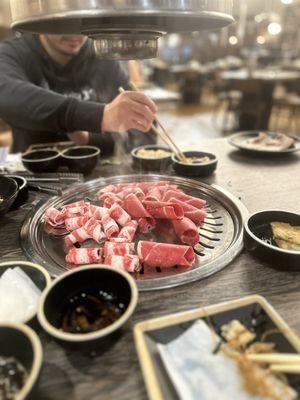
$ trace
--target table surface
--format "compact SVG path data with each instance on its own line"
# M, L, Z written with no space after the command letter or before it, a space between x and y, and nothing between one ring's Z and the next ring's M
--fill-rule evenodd
M125 400L145 400L147 396L140 369L134 343L132 329L135 323L146 319L230 300L257 293L265 297L294 329L300 331L300 284L299 273L285 272L273 269L271 265L259 261L245 251L241 255L222 271L204 280L176 288L161 291L140 293L138 306L129 326L121 334L118 340L105 349L100 348L93 354L82 351L72 351L61 346L40 330L38 332L42 340L44 351L44 364L39 385L38 400L120 399ZM219 158L218 171L212 176L203 181L220 185L240 198L251 212L264 209L282 209L299 213L300 175L300 154L294 154L284 158L264 159L254 159L232 148L225 139L216 139L202 142L201 149L215 153ZM19 236L20 228L27 212L23 210L8 213L1 221L0 238L0 249L1 261L25 259L20 247ZM131 173L131 167L125 163L120 166L99 166L92 177L108 176ZM30 202L38 199L42 196L35 193L30 196Z
M238 69L240 70L225 71L220 74L221 79L226 80L234 80L239 81L254 80L272 82L296 80L300 78L299 72L291 71L265 69L261 69L253 70L250 74L250 71L246 69Z

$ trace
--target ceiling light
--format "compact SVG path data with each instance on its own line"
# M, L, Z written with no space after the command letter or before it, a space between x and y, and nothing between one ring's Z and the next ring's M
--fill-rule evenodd
M265 37L261 35L257 36L256 40L258 44L264 44L266 41Z
M281 33L282 29L281 25L277 22L271 22L268 26L268 30L269 34L273 35L277 35Z
M235 36L230 36L228 41L230 41L228 42L232 45L236 45L238 42L238 38Z
M285 5L289 5L293 3L293 0L281 0L281 3Z

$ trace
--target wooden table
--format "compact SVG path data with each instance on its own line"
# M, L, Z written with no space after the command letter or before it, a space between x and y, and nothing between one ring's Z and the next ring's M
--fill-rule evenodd
M176 312L217 303L256 293L265 296L291 326L300 331L300 284L299 273L277 271L267 264L259 261L244 251L232 264L219 273L204 280L173 289L155 292L141 293L136 311L132 319L132 324L110 348L101 349L93 355L65 349L41 331L39 332L44 348L44 365L39 386L38 400L97 400L143 400L147 397L133 341L132 326L139 321ZM274 208L299 212L300 177L300 155L295 155L282 159L253 159L231 148L223 138L204 142L201 148L215 153L220 161L216 175L206 179L206 182L219 184L240 198L251 212L263 209ZM25 210L10 213L1 220L0 237L0 249L1 261L12 259L17 260L24 259L19 242L19 231L25 216ZM107 176L132 172L130 166L124 164L120 166L108 166L97 169L93 176ZM32 194L30 201L37 199L40 195Z
M227 82L228 90L238 90L242 92L242 97L239 109L239 130L267 130L269 125L273 104L273 95L276 84L280 82L291 83L297 82L300 78L300 74L298 72L277 70L255 70L250 73L247 69L242 69L240 70L221 72L220 77L226 84Z

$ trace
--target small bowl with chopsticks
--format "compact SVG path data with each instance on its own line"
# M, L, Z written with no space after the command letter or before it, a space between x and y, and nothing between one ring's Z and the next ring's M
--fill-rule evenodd
M1 307L7 306L6 309L0 308L0 322L10 321L9 322L17 323L32 324L36 322L35 318L37 313L38 304L40 296L44 289L50 285L51 281L51 277L47 270L40 265L25 261L9 261L0 263L0 291ZM24 313L21 311L21 306L24 306L25 301L29 301L32 294L32 300L28 305L28 307ZM13 300L8 299L10 298L12 292L6 292L11 289L14 290ZM17 274L17 270L14 268L19 268L22 272ZM3 280L5 277L5 283ZM15 314L15 308L17 311Z
M92 146L75 146L70 148L69 148L62 151L62 158L63 164L67 166L71 172L78 173L82 173L86 175L90 174L95 168L98 162L99 158L101 152L99 148Z
M4 215L12 206L18 195L18 191L19 191L17 183L11 178L9 178L5 176L0 176L0 217Z
M13 323L0 323L0 362L1 377L5 376L5 385L1 386L1 394L5 396L0 398L6 399L29 400L33 398L37 387L37 382L41 371L43 356L42 346L39 338L35 332L26 325Z
M42 294L38 312L38 318L41 325L47 333L66 345L74 347L79 347L83 344L91 346L99 342L110 341L117 332L126 324L136 308L138 297L138 291L135 281L127 272L102 265L90 265L77 268L58 277Z
M22 162L25 168L29 171L35 173L56 172L60 165L61 154L58 150L54 149L42 149L38 150L33 150L22 154Z
M244 230L244 243L247 250L273 267L285 270L300 271L300 214L290 212L275 210L257 212L251 215L245 223Z
M210 153L197 151L187 151L183 153L186 158L188 162L179 159L178 155L172 154L173 167L176 173L183 176L192 177L205 177L211 175L215 171L217 167L218 161L215 155Z
M143 171L147 172L154 171L165 171L168 166L171 162L171 156L172 154L170 150L166 147L161 146L157 145L147 145L134 148L131 153L133 164L134 169L138 171Z

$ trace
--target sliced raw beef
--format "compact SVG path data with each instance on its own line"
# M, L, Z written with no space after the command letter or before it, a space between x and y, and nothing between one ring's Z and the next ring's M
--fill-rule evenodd
M195 255L192 247L186 246L161 243L140 241L137 250L140 261L145 264L149 266L154 267L169 268L177 265L180 266L190 267L195 261Z
M84 227L82 227L75 230L65 237L65 243L67 247L71 247L73 244L77 243L81 243L89 239L91 239L91 237L87 232Z
M175 231L175 232L182 242L191 246L194 246L199 242L200 238L197 226L194 223L194 222L189 219L185 217L181 220L172 220L173 227Z
M117 204L113 204L109 211L110 215L110 217L116 221L119 225L124 226L130 221L131 221L131 217L130 216L120 205Z
M65 219L65 213L58 210L53 207L52 207L45 211L45 221L50 225L54 227L56 227L64 225Z
M125 270L131 273L136 272L138 272L141 268L139 257L135 255L125 255L127 256L111 255L113 256L108 256L105 260L106 264L119 269Z
M158 187L150 187L145 198L145 200L150 201L160 201L162 200L162 196L161 192Z
M178 204L174 203L170 203L154 201L144 201L143 204L148 213L154 218L161 219L182 219L184 216L184 212L182 206Z
M133 242L137 229L138 225L138 222L134 220L131 220L122 228L119 234L117 239L126 239L127 242Z
M98 248L82 248L78 249L76 248L71 248L66 256L66 262L70 264L81 265L86 264L101 263L102 261L102 249Z
M135 194L140 200L144 200L145 196L144 192L138 187L133 187L131 188L123 188L123 190L119 192L118 191L118 195L121 199L125 199L129 194Z
M94 218L92 218L88 220L88 221L84 226L84 228L90 237L98 243L99 243L106 239L106 235L103 231L102 229L102 225L99 222L99 221Z
M183 201L199 209L204 207L207 201L187 195L185 193L177 191L169 190L164 194L163 201L169 201L173 198Z
M105 259L110 256L115 255L119 255L123 256L132 254L134 251L134 244L132 243L122 243L106 242L104 246L104 255Z
M113 185L109 185L105 187L98 192L97 196L101 195L101 194L109 192L114 193L116 193L118 190L117 186Z
M109 209L115 204L119 204L122 208L124 205L124 204L123 200L118 197L108 197L104 200L103 205L104 207L108 209Z
M145 217L147 218L152 216L146 211L146 210L142 203L135 194L129 194L125 199L124 204L124 208L129 214L132 218L141 218Z
M203 210L205 209L199 209L185 202L175 198L171 198L169 202L176 203L182 207L184 212L184 216L196 223L200 223L204 222L205 217L206 219L207 213Z
M157 187L169 185L169 182L165 181L160 181L156 182L142 182L138 183L138 186L142 189L145 194L149 188L149 187L153 187L153 186Z
M105 217L104 217L102 221L104 231L107 238L109 239L113 237L117 237L119 233L119 228L116 222L109 216Z
M89 220L89 216L87 214L86 216L80 217L69 218L65 220L65 226L67 231L71 232L85 225L88 220Z
M84 201L80 201L64 206L62 210L65 214L66 218L70 218L75 217L84 216L88 210L89 206L89 203L87 203Z
M148 218L140 218L138 221L139 231L144 234L146 234L152 231L156 226L156 221L154 218L150 217Z
M94 218L100 221L102 221L103 218L107 216L109 216L109 212L107 208L95 206L96 205L90 205L89 208L88 214L89 216Z

